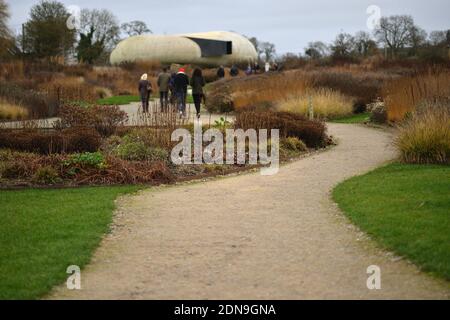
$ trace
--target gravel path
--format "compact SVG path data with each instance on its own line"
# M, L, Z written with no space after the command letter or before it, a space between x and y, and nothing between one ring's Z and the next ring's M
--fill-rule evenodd
M55 123L61 118L55 117L51 118L30 120L28 121L16 121L0 122L0 128L5 128L16 129L23 128L25 124L32 122L36 126L40 128L53 128ZM127 113L128 117L128 122L124 124L127 126L143 125L142 115L139 114L140 103L136 102L124 105L120 105L119 108ZM224 118L228 121L233 121L233 117L222 114L209 114L203 106L201 112L201 117L204 124L214 124L215 121ZM187 112L187 122L193 123L196 119L196 113L194 104L187 104L186 110ZM150 105L150 112L156 112L159 108L158 102L153 101Z
M112 234L107 236L95 254L92 262L82 273L82 291L69 291L63 286L57 287L49 298L112 299L300 299L433 298L449 298L449 283L433 279L417 270L415 266L378 248L346 220L329 197L333 186L349 177L366 172L393 158L395 154L390 145L391 137L384 132L355 125L329 124L329 132L339 140L339 145L332 149L284 166L276 176L262 176L258 173L169 187L154 188L121 200ZM368 290L366 286L368 265L378 265L381 269L381 290Z
M138 125L142 122L138 113L140 107L140 103L134 102L129 104L119 106L121 110L125 111L128 115L129 119L128 124L131 125ZM201 112L201 116L203 124L214 124L216 120L220 120L221 117L225 118L229 121L233 121L233 117L222 114L209 114L206 110L202 104ZM186 108L187 116L187 122L193 123L196 119L196 110L194 104L187 104ZM150 105L150 112L155 112L160 109L159 102L153 101Z

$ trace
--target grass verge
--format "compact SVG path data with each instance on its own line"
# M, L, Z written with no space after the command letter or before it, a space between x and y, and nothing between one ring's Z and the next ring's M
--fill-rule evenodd
M359 123L363 123L370 120L370 114L368 113L360 113L358 114L353 114L349 116L344 117L331 120L330 121L330 122L335 123L346 123L350 124Z
M102 105L125 105L134 102L140 102L140 98L139 96L131 95L125 95L121 96L114 96L102 99L97 100L97 104Z
M0 299L37 299L50 291L52 287L62 282L67 278L66 269L69 265L77 265L82 268L89 262L93 250L97 247L103 235L107 232L112 219L112 214L115 208L114 200L120 195L137 191L140 187L134 186L123 186L119 187L95 187L71 189L47 190L32 189L17 191L0 191L0 201L1 205L0 216L0 279Z
M333 192L333 198L348 217L354 223L384 247L406 257L426 271L450 281L450 216L449 212L450 204L450 167L435 165L415 165L391 164L377 169L365 175L352 178L338 185Z

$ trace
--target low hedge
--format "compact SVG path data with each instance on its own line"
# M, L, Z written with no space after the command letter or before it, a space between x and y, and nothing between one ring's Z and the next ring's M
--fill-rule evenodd
M81 127L90 127L95 128L100 135L106 137L114 134L118 128L125 123L128 119L127 113L123 111L117 106L90 105L85 108L77 103L72 104L68 104L63 106L60 111L60 120L56 126L60 128Z
M281 112L267 111L263 112L259 111L241 111L236 114L235 127L246 130L252 128L257 130L264 129L270 130L273 129L280 129L280 138L296 137L305 143L310 148L318 148L326 146L328 139L324 122L317 120L310 120L303 116L298 114L287 112Z
M84 152L92 152L97 151L101 144L101 136L95 129L89 128L69 128L59 131L49 131L47 132L39 130L0 130L0 148L6 148L14 150L23 151L34 152L42 154L65 153Z

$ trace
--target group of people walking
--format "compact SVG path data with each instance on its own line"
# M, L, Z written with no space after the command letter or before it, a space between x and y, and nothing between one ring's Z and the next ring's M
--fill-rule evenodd
M200 68L194 69L191 79L186 73L185 68L181 68L175 73L170 74L165 67L159 75L158 74L157 84L159 91L161 112L168 112L170 103L176 103L177 109L181 117L186 118L186 101L188 93L188 86L190 85L192 89L192 94L196 111L197 118L200 118L201 103L205 98L203 88L206 83ZM143 74L139 83L139 91L141 99L143 112L148 114L149 110L149 100L153 89L147 74Z
M206 85L201 68L195 68L190 79L186 72L185 68L179 68L178 72L170 74L167 68L163 68L162 72L158 75L157 84L159 91L161 112L169 112L169 104L176 104L176 109L179 113L181 117L186 117L186 101L188 93L188 86L190 85L192 89L192 94L196 111L197 118L200 118L201 103L206 99L202 88ZM153 90L152 86L147 74L143 74L139 83L139 91L141 99L143 112L148 114L150 96ZM258 63L249 65L245 73L248 75L260 73L260 67ZM275 63L272 67L268 62L264 67L264 71L267 72L273 70L279 71L279 66ZM239 75L239 68L234 64L230 69L230 75L234 77ZM221 65L217 71L217 77L220 79L225 77L225 68Z

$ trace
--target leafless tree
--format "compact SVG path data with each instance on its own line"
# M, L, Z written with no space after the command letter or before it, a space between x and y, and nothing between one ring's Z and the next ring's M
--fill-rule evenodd
M354 39L354 44L356 53L361 56L367 56L371 54L375 51L377 46L375 42L372 38L370 34L364 31L360 31L355 34Z
M112 50L119 41L120 39L120 28L119 23L117 17L113 13L106 9L82 9L80 17L80 32L86 34L90 32L91 28L95 29L94 30L93 41L104 41L106 51L107 50Z
M276 51L275 44L268 42L262 42L261 44L260 42L260 47L263 54L264 52L266 62L270 61L275 57Z
M4 0L0 0L0 60L9 58L18 53L17 48L15 44L15 40L11 33L10 29L8 27L7 23L10 16L9 15L8 6Z
M390 49L391 55L394 57L398 55L399 51L407 46L412 45L412 33L416 27L414 24L414 21L412 17L407 15L396 15L392 16L386 17L381 17L379 26L374 33L379 42L385 46Z
M450 29L449 31L445 31L437 30L438 31L434 31L430 32L429 37L429 43L434 46L438 46L445 45L447 41L447 36L448 32L450 35Z
M145 22L141 21L130 21L132 22L121 24L121 28L128 36L132 36L141 35L147 33L152 33L152 32L148 27Z
M252 38L248 38L248 39L254 46L258 56L258 61L260 61L261 60L261 56L263 52L260 44L261 44L259 40L255 37L250 37Z
M9 15L8 6L4 0L0 0L0 38L4 39L10 37L10 31L7 25L7 22L9 18Z
M427 35L428 37L427 32L423 29L419 27L414 25L411 29L410 32L410 42L411 50L412 54L417 54L418 49L426 43Z
M324 43L320 41L316 41L314 42L309 42L307 47L305 49L305 54L312 59L317 59L322 58L328 55L329 55L329 47Z
M355 42L354 37L347 33L339 33L331 46L331 49L333 56L338 57L346 57L350 56L353 51L355 47Z

